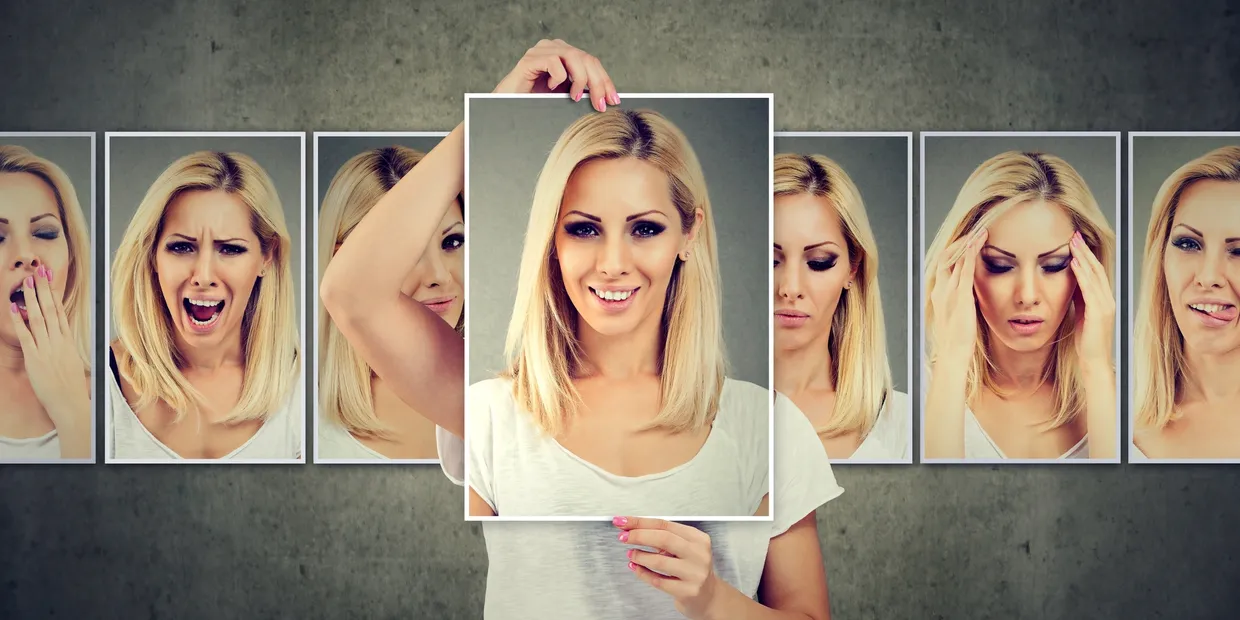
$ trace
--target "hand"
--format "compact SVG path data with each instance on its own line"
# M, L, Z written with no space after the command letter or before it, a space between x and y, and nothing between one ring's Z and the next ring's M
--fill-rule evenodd
M612 523L620 529L619 540L626 544L657 549L658 553L632 548L628 550L629 566L642 581L671 595L679 612L691 619L707 618L717 593L725 588L714 571L710 536L701 530L682 524L659 519L628 517L616 517Z
M960 238L945 248L938 258L938 269L931 295L935 349L932 353L936 363L944 360L950 364L967 364L972 356L976 344L977 320L973 282L976 259L988 236L988 230L980 229L969 236Z
M60 299L52 290L50 285L53 274L50 269L40 266L34 276L27 276L22 285L28 320L24 321L17 303L11 303L10 318L18 337L28 378L35 394L61 435L76 432L88 433L90 429L90 400L88 390L84 387L85 367L78 350L78 344L68 325L68 320Z
M528 50L513 69L495 88L494 93L526 94L531 93L569 92L574 101L579 101L585 91L589 91L593 107L600 112L605 111L608 103L619 105L621 100L610 78L598 59L558 39L553 41L543 40Z
M1112 366L1116 305L1106 274L1106 270L1086 244L1080 232L1075 232L1069 244L1072 256L1071 267L1078 284L1075 296L1077 312L1076 336L1076 350L1082 364L1096 363L1109 370Z

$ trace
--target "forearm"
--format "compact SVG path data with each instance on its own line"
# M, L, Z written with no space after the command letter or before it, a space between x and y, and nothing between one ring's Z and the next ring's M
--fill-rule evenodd
M1085 408L1090 458L1105 459L1112 459L1118 456L1116 382L1115 370L1108 362L1083 366L1082 379L1085 395Z
M940 362L932 369L930 385L928 387L925 408L925 458L964 458L964 414L966 407L967 363L951 362Z
M728 583L720 581L721 591L716 595L711 608L702 620L829 620L829 616L816 616L811 613L800 611L773 609L764 605L745 595Z
M61 422L56 424L57 438L62 459L88 459L91 455L93 441L91 419L91 403L89 399L83 399L78 402L60 405L65 414L55 416L53 420L72 420L73 422Z
M464 128L459 125L447 136L382 197L350 234L329 262L320 286L320 295L334 319L338 313L367 312L374 308L374 304L396 299L405 278L416 266L442 218L462 190L464 181Z

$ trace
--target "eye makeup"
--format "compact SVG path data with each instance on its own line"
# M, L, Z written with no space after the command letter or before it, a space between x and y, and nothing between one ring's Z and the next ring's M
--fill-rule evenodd
M583 239L595 237L602 235L601 227L597 223L586 221L574 221L564 225L564 231L570 236ZM663 233L666 229L666 225L648 220L639 220L631 223L630 227L630 234L638 239L653 238Z
M997 256L984 254L980 257L987 272L994 275L1000 275L1013 271L1019 263L1009 256ZM1038 260L1041 268L1045 273L1052 274L1062 272L1071 264L1071 254L1062 255L1041 255ZM1008 254L996 248L992 248L996 251Z
M463 247L465 238L463 233L453 233L443 238L440 248L448 252L453 252Z

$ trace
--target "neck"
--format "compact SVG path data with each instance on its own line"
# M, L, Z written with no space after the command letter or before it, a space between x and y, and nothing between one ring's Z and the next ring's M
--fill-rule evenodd
M1240 348L1223 353L1199 353L1186 348L1185 355L1187 366L1185 370L1184 400L1201 401L1208 403L1234 403L1240 400L1240 382L1235 381L1240 369Z
M227 337L221 344L209 347L189 346L178 333L176 340L178 349L184 362L183 369L194 371L214 371L224 367L244 366L244 356L239 332L234 336Z
M832 379L833 365L829 348L829 333L824 333L822 337L798 348L776 350L774 358L775 391L786 394L796 394L811 391L835 392L835 386Z
M613 379L628 379L644 375L658 375L660 348L660 333L659 316L655 315L631 332L614 335L602 335L587 325L585 321L579 318L578 339L586 360L587 368L582 370L582 375L595 375Z
M17 373L25 373L25 365L24 356L20 345L16 345L6 342L0 341L0 369Z
M1034 351L1022 352L1015 351L1000 342L996 338L992 338L992 345L989 352L991 359L998 371L996 379L999 384L1019 391L1034 390L1041 386L1043 371L1052 350L1052 345L1047 345Z

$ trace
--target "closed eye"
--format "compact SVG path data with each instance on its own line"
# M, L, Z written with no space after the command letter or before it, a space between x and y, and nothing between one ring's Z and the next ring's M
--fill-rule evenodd
M1057 273L1063 271L1070 265L1070 258L1061 259L1063 260L1045 264L1042 267L1043 271L1047 273Z
M988 272L992 274L1003 274L1011 271L1014 267L1010 265L1005 265L987 260L983 259L983 264Z
M45 240L55 240L60 238L60 231L57 229L44 229L35 232L33 236Z
M812 271L819 272L828 270L834 267L837 263L837 258L824 259L826 260L810 260L806 262Z

